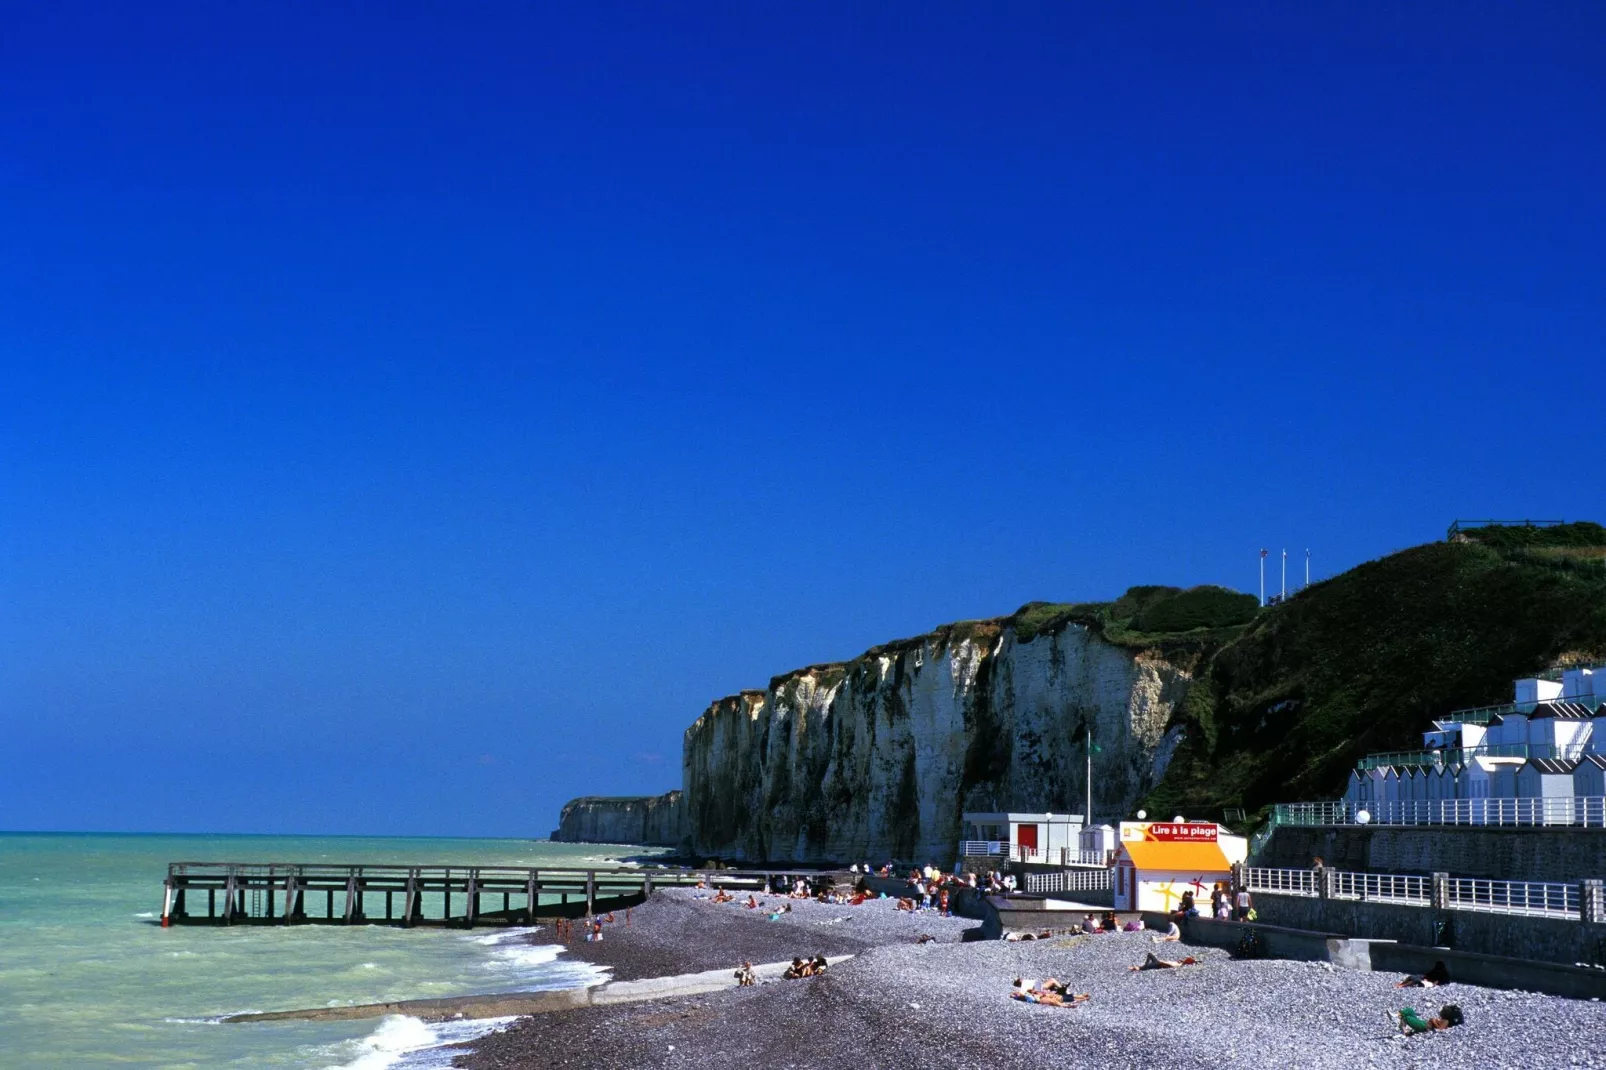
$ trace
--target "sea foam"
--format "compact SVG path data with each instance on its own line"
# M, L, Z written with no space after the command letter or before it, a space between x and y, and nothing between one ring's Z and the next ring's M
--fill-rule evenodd
M429 1024L415 1017L403 1015L391 1015L382 1019L373 1032L355 1042L346 1050L354 1056L348 1062L331 1065L328 1070L434 1070L451 1066L452 1053L442 1050L446 1046L472 1040L504 1028L515 1019L510 1017L457 1021Z

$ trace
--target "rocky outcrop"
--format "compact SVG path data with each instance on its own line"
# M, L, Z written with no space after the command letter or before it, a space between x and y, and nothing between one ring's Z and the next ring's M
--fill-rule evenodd
M872 650L851 663L816 666L773 679L764 691L749 691L714 702L684 734L683 784L689 845L695 853L745 860L951 860L965 810L1084 811L1087 730L1093 735L1093 818L1119 820L1159 779L1178 739L1166 735L1174 710L1189 689L1196 654L1166 655L1114 645L1075 622L1021 640L1009 619L949 626L927 636Z
M561 810L559 827L552 834L553 841L565 842L608 843L677 846L684 837L682 791L673 790L662 795L627 797L582 797L569 801Z

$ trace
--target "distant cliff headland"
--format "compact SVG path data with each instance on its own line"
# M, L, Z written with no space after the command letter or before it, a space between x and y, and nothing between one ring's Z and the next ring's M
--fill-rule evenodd
M1515 678L1572 659L1606 656L1606 530L1594 523L1554 527L1474 529L1368 563L1261 610L1254 597L1219 588L1134 587L1112 603L1027 604L1009 617L949 624L924 635L879 646L848 662L809 666L711 704L684 734L682 791L648 798L574 800L565 807L556 839L673 844L688 853L730 859L848 861L951 857L964 810L1084 810L1087 735L1093 733L1093 817L1112 822L1139 808L1218 817L1226 807L1257 808L1284 799L1337 797L1350 764L1366 751L1408 745L1433 716L1456 706L1499 701Z
M620 797L588 796L569 801L562 809L558 828L551 835L552 840L562 842L634 844L661 846L679 846L685 835L681 790L672 790L661 795Z

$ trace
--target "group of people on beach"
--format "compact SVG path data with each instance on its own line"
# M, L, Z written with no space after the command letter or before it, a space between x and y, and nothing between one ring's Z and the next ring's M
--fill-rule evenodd
M1251 895L1245 887L1234 892L1225 882L1216 882L1211 889L1209 912L1208 916L1217 920L1254 921L1256 917ZM1199 908L1194 891L1182 892L1177 909L1171 913L1176 920L1201 916L1202 912Z
M827 967L827 961L823 955L815 955L809 958L795 957L783 975L783 979L790 980L819 976L824 973ZM733 974L739 987L747 987L757 984L757 974L751 962L745 960Z
M615 924L616 919L614 913L610 912L604 915L594 915L590 918L581 920L580 931L584 933L584 937L587 942L597 942L603 939L603 924ZM554 926L555 935L566 942L571 941L575 935L576 929L574 920L558 918Z
M811 958L794 958L790 966L783 975L783 979L790 980L818 976L824 973L827 967L827 961L823 955L816 955Z

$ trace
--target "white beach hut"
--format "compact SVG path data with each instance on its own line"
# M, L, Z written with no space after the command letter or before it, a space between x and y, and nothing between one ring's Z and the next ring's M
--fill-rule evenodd
M1496 799L1517 799L1517 783L1514 775L1521 763L1509 762L1492 762L1490 781L1490 797Z
M1606 797L1606 755L1588 753L1580 759L1574 771L1574 793L1575 797L1596 798Z
M1540 800L1539 808L1531 812L1543 824L1571 824L1575 783L1574 774L1578 764L1577 760L1536 758L1527 761L1516 772L1518 798Z
M1456 798L1457 776L1459 767L1453 765L1449 766L1434 766L1430 772L1428 796L1430 800L1437 801Z
M1574 702L1557 701L1538 704L1529 716L1528 729L1528 741L1532 747L1552 749L1548 751L1542 749L1530 756L1539 757L1572 757L1590 733L1592 726L1592 711L1587 707Z

